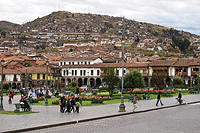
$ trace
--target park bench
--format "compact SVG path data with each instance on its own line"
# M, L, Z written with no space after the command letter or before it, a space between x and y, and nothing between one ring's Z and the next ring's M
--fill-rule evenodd
M25 112L27 112L31 111L31 107L24 104L18 103L16 105L15 103L16 110L15 108L14 112L20 112L20 108L21 109Z

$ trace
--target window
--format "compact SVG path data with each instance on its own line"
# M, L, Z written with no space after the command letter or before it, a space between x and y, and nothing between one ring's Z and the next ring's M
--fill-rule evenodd
M60 62L61 67L62 66L62 62Z
M69 75L69 71L67 69L66 71L66 75L68 76Z
M98 69L97 71L97 75L100 75L100 71Z
M64 65L66 65L66 62L64 62Z
M93 70L91 70L91 75L93 75Z
M82 70L80 70L80 74L82 77Z
M126 70L124 70L124 73L126 73Z
M87 63L90 64L90 62Z
M86 60L85 63L86 64L87 64Z
M116 74L119 75L119 70L118 71L117 69Z
M71 65L71 62L69 62L69 65Z
M43 74L43 78L45 81L45 74Z
M79 61L78 64L79 66Z
M84 70L84 77L86 74L86 70Z
M72 77L74 74L74 70L72 70Z
M75 75L77 75L77 70L75 70Z
M74 65L74 62L72 62L72 65Z
M63 70L63 76L65 76L66 72L67 71Z
M40 74L37 74L37 79L40 79Z

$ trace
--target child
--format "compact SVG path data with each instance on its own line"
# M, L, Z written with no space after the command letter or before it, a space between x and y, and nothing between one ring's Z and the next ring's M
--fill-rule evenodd
M81 104L80 103L78 100L75 104L76 106L76 112L79 113L79 109Z

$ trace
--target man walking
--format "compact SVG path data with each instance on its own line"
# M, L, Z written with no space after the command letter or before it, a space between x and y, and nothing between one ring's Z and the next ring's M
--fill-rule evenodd
M161 106L163 106L163 104L161 100L161 96L159 91L157 97L157 101L156 105L157 107L160 100Z
M182 95L180 91L179 90L178 99L179 104L182 104Z

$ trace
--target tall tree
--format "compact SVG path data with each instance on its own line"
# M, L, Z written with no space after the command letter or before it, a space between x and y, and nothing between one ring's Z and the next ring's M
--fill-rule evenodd
M127 88L132 88L130 89L138 88L146 86L145 85L144 79L142 75L139 71L134 70L132 71L131 71L125 75L124 82L124 87Z
M116 74L114 70L114 68L108 68L104 70L103 79L103 84L104 82L107 86L107 90L109 91L110 96L112 96L114 88L114 86L118 85L119 80L120 80L118 76Z
M165 86L165 80L167 76L166 73L162 72L158 73L153 73L152 78L152 82L156 88L157 86L158 88L159 89L163 89Z
M182 87L180 86L184 83L183 82L180 77L177 77L173 79L173 86L176 87Z

